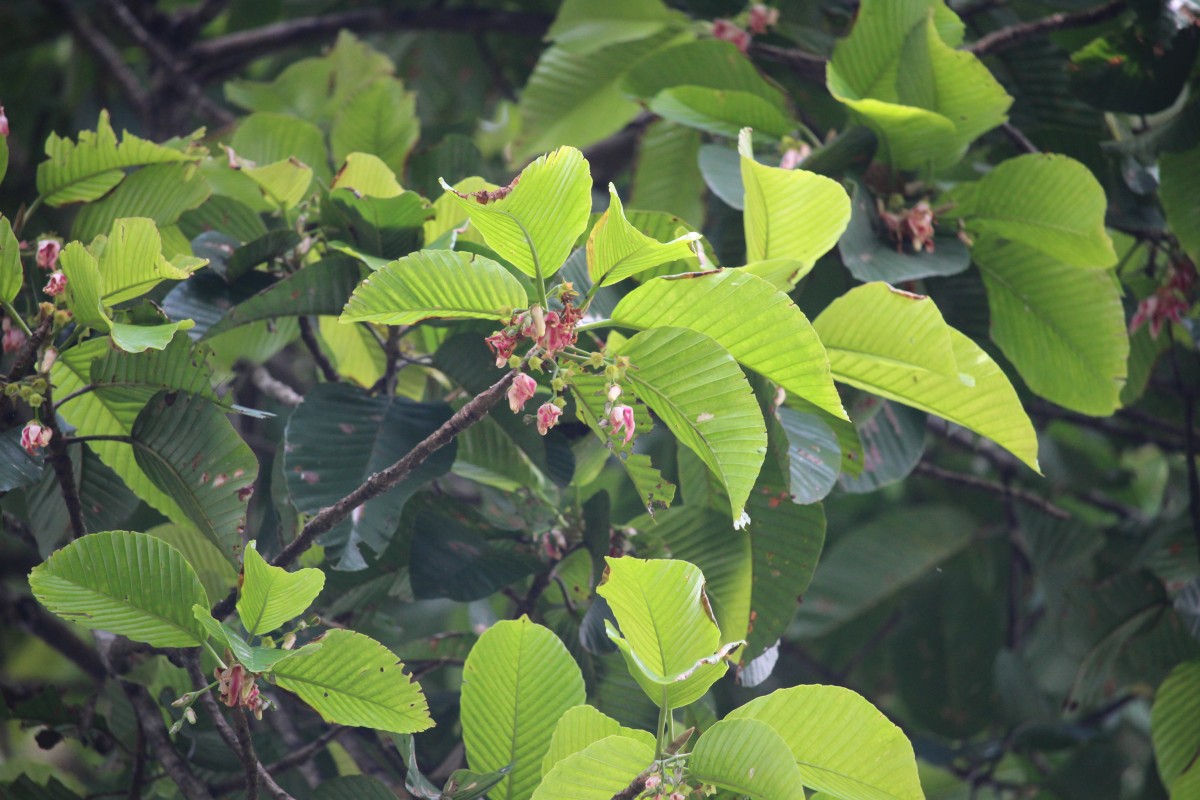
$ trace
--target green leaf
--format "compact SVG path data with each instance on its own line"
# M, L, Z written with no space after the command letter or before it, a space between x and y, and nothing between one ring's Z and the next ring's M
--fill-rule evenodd
M806 685L780 690L753 700L730 713L722 725L739 721L753 721L770 726L783 739L794 758L805 786L845 800L924 800L912 747L904 733L862 697L847 689L833 686ZM695 752L700 753L699 741Z
M810 269L819 257L831 249L848 225L851 215L850 199L843 188L832 179L802 170L787 170L763 165L754 160L750 130L744 129L738 137L742 179L745 188L744 223L748 262L780 258L795 259Z
M1200 661L1194 660L1177 665L1157 689L1151 714L1151 728L1155 758L1163 785L1172 791L1172 798L1176 797L1176 786L1187 772L1196 772L1197 755L1200 751Z
M237 661L250 672L259 674L269 672L274 666L287 659L300 654L313 652L324 646L319 642L310 643L296 650L285 650L273 647L258 647L252 646L228 624L217 621L206 607L196 604L192 610L196 619L205 629L209 636L218 642L221 651L228 650Z
M420 567L409 572L413 595L418 599L447 598L461 602L481 600L539 570L543 565L535 556L489 542L482 533L450 517L423 513L417 519L412 536L409 562Z
M701 137L697 131L665 120L660 120L651 124L641 136L632 184L631 204L638 209L659 211L674 215L697 227L704 219L704 181L698 166L698 155L701 145Z
M397 180L394 172L378 157L369 153L351 152L345 157L345 161L335 176L331 189L348 188L363 196L383 198L395 197L404 191Z
M607 286L667 262L694 256L691 244L701 238L700 233L690 232L664 243L643 234L626 220L623 207L614 185L609 183L610 205L593 227L587 243L588 274L594 283Z
M5 303L11 303L19 292L24 282L24 272L20 257L19 243L13 232L10 222L7 218L0 216L0 299Z
M678 44L661 50L636 63L624 78L621 86L626 92L647 101L664 91L677 87L699 87L726 92L736 92L756 96L782 113L787 112L787 100L782 90L759 73L749 58L730 42L714 39L705 39Z
M433 725L425 698L419 686L404 670L404 666L390 650L370 637L348 630L336 629L328 631L316 640L322 644L320 649L288 658L275 665L272 671L278 686L297 695L319 713L327 722L371 728L398 733L412 733L428 729Z
M1183 152L1163 152L1159 157L1161 180L1159 195L1171 230L1177 237L1184 250L1195 263L1200 263L1200 192L1193 177L1200 168L1200 146Z
M509 320L514 309L529 306L529 300L521 284L501 265L490 259L472 254L445 250L423 250L392 262L366 279L352 295L341 316L342 322L365 321L397 325L413 324L432 318Z
M292 157L263 166L244 169L243 173L252 179L266 197L276 206L285 210L289 210L298 204L306 195L313 178L313 169L297 159Z
M697 741L688 762L689 771L696 779L710 783L756 800L787 800L797 797L802 776L793 761L787 744L771 726L750 718L726 718L705 731Z
M117 188L99 200L85 205L76 216L71 229L73 238L85 241L106 233L118 219L139 217L151 219L166 232L187 211L197 208L211 196L212 189L204 175L191 163L172 163L144 167L126 177ZM181 238L173 247L168 241L163 250L164 254L173 257L179 254L190 255L190 248Z
M639 333L620 346L619 354L629 358L632 365L626 376L637 396L651 408L679 440L699 455L728 490L733 520L743 517L745 504L762 464L767 442L765 424L753 394L734 358L715 341L704 334L681 327L661 327Z
M35 597L56 615L87 628L107 631L158 647L192 647L203 644L206 633L192 615L191 606L199 604L207 608L209 601L197 576L180 552L156 537L125 531L110 531L83 536L59 550L30 573L29 581Z
M233 283L257 266L269 263L284 256L302 242L300 235L293 230L287 229L277 229L265 233L242 246L238 246L228 258L223 269L214 264L216 271L228 282Z
M78 325L93 328L106 333L111 330L111 321L101 301L103 286L98 260L79 242L71 242L60 253L59 264L68 281L65 296L67 305Z
M269 565L257 551L254 542L250 542L243 553L243 577L237 609L240 620L250 635L268 634L284 623L303 614L320 593L325 583L324 573L314 568L304 568L291 573L282 568Z
M101 111L95 132L81 131L76 142L51 134L46 143L47 160L39 164L37 172L37 190L48 205L57 207L72 203L83 203L98 199L119 184L125 176L123 169L170 162L198 161L207 153L201 148L196 152L183 151L156 144L124 132L120 142L110 124L108 111Z
M465 210L472 223L496 252L530 277L549 278L559 269L570 253L574 243L586 228L591 206L591 181L588 164L579 150L571 147L562 147L528 165L510 185L486 196L459 194L442 180L442 185L457 204Z
M663 90L648 103L649 110L665 119L693 128L720 136L735 137L743 127L750 127L772 136L787 136L795 130L796 124L787 114L756 93L691 86L679 86Z
M464 769L458 769L451 774L443 788L441 800L476 800L483 797L509 773L508 769L484 773L480 773Z
M811 324L786 294L776 289L764 280L742 270L719 270L673 278L660 278L649 281L623 298L611 314L616 324L643 329L666 327L688 328L713 339L745 366L776 382L786 390L841 418L846 416L829 371L829 359ZM734 309L744 309L745 313L730 313Z
M614 0L601 6L587 0L564 0L545 38L573 53L585 56L610 45L644 39L660 32L679 16L657 0Z
M778 444L784 448L789 477L787 488L794 501L801 504L817 502L824 498L837 483L842 461L841 446L832 429L819 415L802 412L780 405L774 412L781 438ZM775 435L769 429L769 436Z
M336 315L343 309L359 281L361 269L353 259L335 254L308 265L276 282L252 297L231 308L218 322L207 329L202 337L206 339L253 322L287 316L315 315L319 316Z
M420 247L423 227L434 213L428 202L414 192L406 192L387 198L359 196L350 189L336 189L329 195L333 202L324 208L326 221L345 232L346 238L364 253L390 260L407 255Z
M1082 270L1063 264L1027 246L987 236L978 241L972 252L987 288L993 338L1033 391L1063 407L1093 416L1108 416L1122 405L1120 395L1126 379L1129 342L1119 283L1112 274L1093 270Z
M306 119L283 113L261 111L249 115L240 121L230 140L230 145L238 157L252 162L249 166L262 166L294 158L312 168L319 179L326 183L330 178L330 172L323 134L318 126Z
M580 705L566 711L558 721L553 733L550 745L542 762L542 778L547 777L553 767L569 757L582 752L591 745L609 736L620 736L642 744L649 749L652 759L655 737L646 731L625 727L615 720L589 705Z
M607 800L625 789L640 773L651 765L655 756L653 745L622 735L610 735L559 761L546 773L532 795L533 800Z
M974 522L955 509L933 506L912 508L888 514L859 527L841 539L826 553L789 633L790 637L813 638L826 634L881 603L969 545Z
M176 503L188 520L229 557L240 548L247 503L258 472L257 459L221 411L202 396L173 391L161 391L148 401L133 424L130 435L134 441L134 456L138 465L151 482Z
M902 480L914 470L925 451L927 414L871 395L859 395L851 413L862 454L861 471L856 475L843 475L840 479L841 488L850 493L869 493Z
M111 306L142 295L164 280L184 280L207 261L170 263L163 257L161 238L153 220L143 218L115 219L99 260L99 267L103 288L102 301Z
M330 136L330 143L335 161L344 161L353 153L365 153L378 157L394 174L402 174L409 154L419 138L420 122L416 114L416 94L405 90L401 82L391 77L376 79L355 93L336 115Z
M195 571L209 598L222 598L237 585L238 573L227 557L194 527L169 523L165 523L149 529L146 533L161 539L180 551Z
M195 324L190 320L183 320L179 322L152 326L135 325L117 322L112 323L110 332L113 343L123 350L130 353L139 353L149 350L161 350L170 343L178 332L191 329Z
M965 217L968 231L977 234L988 233L1027 245L1067 265L1105 270L1116 263L1117 257L1104 225L1107 202L1103 188L1084 165L1066 156L1050 154L1028 154L1004 161L984 176L976 185L961 209L956 209L956 215Z
M579 668L560 640L550 631L524 617L514 621L500 621L483 633L468 655L463 670L461 716L468 766L478 772L495 771L512 764L512 771L490 794L496 800L529 800L540 778L542 761L550 745L556 723L568 709L585 703L585 688Z
M607 634L617 645L631 673L646 694L661 708L679 708L699 699L727 670L725 659L735 642L722 646L722 637L705 592L704 577L698 568L684 561L606 557L607 571L596 592L607 601L620 627L620 633L606 620Z
M945 324L933 303L921 296L899 291L881 282L861 285L831 303L813 323L829 354L833 375L837 380L952 421L995 441L1037 471L1037 438L1010 382L993 360L967 337ZM905 330L906 336L895 336L896 330Z

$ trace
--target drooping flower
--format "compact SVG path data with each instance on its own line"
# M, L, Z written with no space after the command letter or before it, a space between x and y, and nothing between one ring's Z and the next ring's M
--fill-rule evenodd
M9 122L5 112L4 107L0 104L0 136L7 137L9 134Z
M934 252L934 214L927 201L922 200L908 212L905 222L906 232L912 243L914 250L919 253L926 250L930 252Z
M497 332L486 338L485 342L496 356L496 367L502 367L512 355L519 340L517 336L505 329Z
M795 147L790 147L783 153L780 163L780 168L788 170L796 169L811 153L811 146L801 143Z
M40 449L48 446L53 433L50 429L32 421L25 425L22 431L20 445L29 455L36 455Z
M18 350L26 343L26 335L20 328L12 324L11 320L6 317L0 324L0 330L2 330L2 348L4 353L10 353Z
M739 51L746 53L752 40L750 33L726 19L715 19L713 25L713 34L715 38L733 43Z
M67 278L62 271L55 271L50 274L47 284L43 287L43 291L49 296L54 297L62 294L66 290L67 284Z
M43 239L38 241L36 253L36 263L39 268L46 270L52 270L56 269L58 259L62 249L61 242L56 239Z
M1167 321L1179 323L1191 308L1191 291L1196 277L1195 268L1186 259L1172 265L1167 282L1161 286L1151 295L1139 302L1137 309L1130 322L1129 333L1134 333L1142 326L1148 324L1151 337L1156 340Z
M236 663L225 669L216 668L214 674L218 681L219 700L230 708L241 706L250 709L257 719L261 719L265 703L256 684L256 675L247 671L241 664Z
M546 435L550 429L556 426L559 418L563 410L552 402L547 402L538 408L537 413L537 428L540 435Z
M650 790L656 789L657 787L661 785L661 776L653 774L646 778L645 783L645 789Z
M778 9L760 3L751 6L748 16L748 27L753 35L761 35L766 33L768 29L775 26L778 22L780 13Z
M507 390L507 396L512 413L519 413L534 395L537 388L537 383L532 377L524 373L518 373Z
M612 408L608 418L611 433L614 437L619 436L623 429L625 433L623 442L628 444L634 436L635 425L634 412L630 406L624 405L617 405Z

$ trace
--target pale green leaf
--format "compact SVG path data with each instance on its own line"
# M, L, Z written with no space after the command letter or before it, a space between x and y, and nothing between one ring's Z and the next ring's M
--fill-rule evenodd
M303 568L291 573L267 563L255 548L254 542L250 542L243 553L243 578L237 606L238 615L249 634L258 635L269 633L288 621L303 614L320 593L325 583L324 572L314 568Z
M158 145L125 132L119 142L110 122L108 111L101 111L95 132L81 131L76 143L52 133L45 145L47 160L39 164L37 172L37 190L48 205L55 206L92 201L101 197L121 182L125 175L123 169L167 162L198 161L204 154L203 150L193 153Z
M761 467L766 450L765 423L753 394L734 358L715 341L706 335L681 327L659 327L639 333L620 346L618 354L628 357L632 365L626 376L637 396L651 408L679 440L699 455L728 490L733 520L738 520L744 514L744 505Z
M262 647L252 646L227 623L221 623L213 617L208 608L196 604L192 610L195 618L204 628L210 637L217 641L221 651L228 650L239 663L252 673L267 673L277 664L291 657L316 651L323 646L319 641L310 643L296 650L286 650L275 647Z
M661 211L678 217L695 227L704 221L704 181L698 166L698 155L701 144L700 134L695 130L664 120L660 120L651 124L641 136L632 184L631 204L634 208L649 211Z
M1037 471L1037 437L1010 382L993 360L969 338L948 326L931 324L932 316L927 310L919 316L927 323L905 337L895 336L896 327L878 324L891 319L901 301L924 307L928 299L900 291L878 282L857 287L831 303L813 324L828 352L834 379L954 422L995 441ZM946 375L945 336L948 331L956 374Z
M588 274L592 281L602 286L610 285L664 263L695 255L691 243L701 239L700 233L689 232L668 242L661 242L640 232L626 219L623 207L614 185L609 184L610 205L593 227L587 245Z
M67 305L78 325L93 328L106 333L111 329L111 322L101 301L103 287L98 260L79 242L71 242L60 253L59 266L68 280L65 295Z
M508 320L515 309L528 306L529 301L522 286L504 267L488 258L469 253L446 250L422 250L392 262L369 277L355 290L341 316L342 322L365 321L397 325L412 324L432 318Z
M1084 165L1066 156L1051 154L1028 154L1002 162L981 179L962 210L955 213L966 218L968 231L989 233L1030 246L1061 262L1078 267L1105 269L1114 265L1118 259L1104 224L1107 202L1103 188Z
M182 280L188 278L200 266L206 264L207 260L183 262L184 266L169 262L163 257L161 237L153 220L145 218L130 218L115 220L99 260L99 268L103 289L102 301L111 306L142 295L164 280Z
M198 604L207 607L209 602L203 586L181 553L160 539L144 534L121 531L109 531L81 537L56 552L44 563L34 568L29 579L35 597L51 611L63 618L88 628L107 631L158 647L193 647L202 644L206 637L205 631L192 615L192 606Z
M697 741L688 761L689 772L703 782L710 783L756 800L791 800L800 794L800 773L790 756L788 745L772 727L760 721L744 718L728 718L717 723L703 733Z
M1177 665L1157 689L1151 714L1151 728L1155 758L1163 785L1172 790L1172 799L1176 798L1175 787L1185 773L1198 771L1197 757L1200 752L1200 661L1190 661Z
M311 168L319 181L327 184L331 175L324 135L319 127L310 120L294 114L260 111L249 115L240 121L230 140L230 144L238 159L244 159L249 167L262 166L292 159L298 160Z
M493 250L531 277L549 278L558 270L569 255L573 245L586 228L591 206L591 180L588 163L578 149L563 147L530 163L510 185L487 196L460 194L442 180L442 186L462 208Z
M987 287L992 337L1033 391L1065 408L1096 416L1108 416L1122 405L1120 395L1126 379L1129 342L1119 284L1112 274L1094 270L1082 270L1066 265L1027 246L989 236L978 241L972 252Z
M845 688L832 686L804 685L778 691L755 699L730 713L723 725L738 721L753 721L770 726L783 739L794 758L804 786L846 800L924 800L912 747L902 731L861 696Z
M434 242L451 231L466 227L468 222L468 214L454 198L454 193L469 194L477 192L496 190L498 186L477 176L465 177L453 185L453 192L440 195L433 203L434 216L425 222L423 227L424 241L427 245ZM455 234L455 241L472 241L482 244L483 240L476 230L468 227L466 231Z
M297 695L317 711L327 722L371 728L398 733L413 733L433 727L426 700L419 685L405 671L404 666L390 650L370 637L344 629L327 630L318 640L322 645L320 649L288 658L275 665L272 671L278 686Z
M651 750L651 758L655 744L655 737L646 731L625 727L615 720L589 705L580 705L566 711L559 720L554 730L550 745L542 762L542 776L547 776L552 768L564 759L581 752L591 745L609 736L620 736L641 743Z
M264 194L268 198L276 205L284 209L290 209L299 203L305 197L313 176L313 169L294 157L259 167L244 169L243 173L251 178Z
M532 800L608 800L623 790L654 761L655 753L651 738L651 743L621 735L606 736L558 762L547 772L532 795Z
M240 549L247 502L258 473L258 460L220 410L202 396L179 392L163 391L150 398L131 428L136 462L147 477L181 509L188 520L228 556Z
M650 280L624 297L612 312L612 320L619 325L645 329L668 327L688 328L712 338L742 364L777 383L786 390L841 418L846 416L829 371L829 357L811 324L786 294L746 270L718 270L674 278L667 277Z
M193 320L182 320L178 322L147 326L116 322L112 322L110 333L113 343L123 350L130 353L141 353L148 350L162 350L175 338L177 332L189 330L195 326Z
M170 227L176 224L184 213L199 207L212 195L212 189L204 174L191 163L170 163L143 167L126 177L117 188L102 198L82 207L72 223L72 237L84 241L90 241L96 236L106 234L118 219L136 217L152 219L167 234ZM182 235L178 235L178 241L167 240L163 255L173 256L180 253L191 256L190 245Z
M583 704L586 695L581 670L560 640L549 630L522 616L519 620L498 622L480 636L467 658L463 670L461 716L468 767L477 772L491 772L512 764L512 770L489 795L495 800L529 800L540 779L542 762L550 745L557 721L568 709Z
M0 216L0 299L5 303L11 303L19 292L24 282L24 273L20 257L20 249L18 241L7 218Z
M613 0L599 5L592 0L564 0L545 38L570 52L586 56L606 46L644 39L660 32L678 17L659 0Z
M722 645L722 636L705 592L705 578L696 566L681 560L645 560L628 557L606 557L607 571L596 592L608 602L620 628L620 634L606 621L607 634L617 644L634 678L650 698L661 707L679 708L699 699L728 669L724 660L732 648Z
M773 104L756 93L746 91L726 90L695 86L678 86L663 90L647 103L649 110L668 120L720 136L735 137L743 127L750 127L772 136L781 137L792 133L797 126L790 116Z
M810 269L818 258L832 248L848 225L851 214L850 198L842 187L832 179L802 170L786 170L759 164L753 157L750 130L740 133L741 174L745 190L744 223L748 262L780 258L795 259Z
M402 174L409 154L419 138L420 123L416 115L416 93L406 91L400 81L390 77L377 79L356 92L336 115L330 136L330 142L335 160L344 160L353 152L367 153L378 157L395 173Z
M238 573L229 560L212 542L191 526L166 523L149 529L145 533L163 540L180 551L195 571L209 598L223 598L237 583Z
M331 189L346 188L352 189L362 196L385 198L398 196L404 191L390 168L378 157L369 153L353 152L347 155L343 164L335 176Z

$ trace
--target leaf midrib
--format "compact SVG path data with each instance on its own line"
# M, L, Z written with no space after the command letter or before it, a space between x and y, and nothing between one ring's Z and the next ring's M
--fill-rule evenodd
M203 642L196 637L195 632L166 617L148 610L120 597L112 595L91 586L86 585L62 574L47 570L45 576L56 578L100 597L106 598L120 605L134 610L160 621L171 628L186 634L199 644ZM84 612L78 612L72 615L92 617Z

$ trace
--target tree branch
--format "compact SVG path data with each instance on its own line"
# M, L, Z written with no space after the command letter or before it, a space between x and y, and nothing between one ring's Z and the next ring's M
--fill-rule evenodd
M975 476L944 469L926 461L920 461L914 470L916 474L956 485L977 489L1005 498L1010 497L1054 518L1062 520L1072 519L1068 511L1037 495L1019 488L1009 487L999 483Z
M245 800L258 800L258 792L259 786L258 771L261 766L255 753L249 727L244 710L239 707L231 710L234 730L238 745L236 751L243 768L245 784Z
M304 316L299 316L298 322L301 339L312 358L325 380L330 383L335 383L339 381L340 377L336 369L322 350L313 328L311 318Z
M626 788L614 795L611 800L632 800L640 795L645 789L646 781L650 776L657 765L652 765L636 777ZM664 755L669 757L675 755L691 737L694 732L695 728L688 728L665 748Z
M69 444L58 427L51 394L51 389L48 385L44 393L45 404L51 411L44 416L43 425L51 431L51 437L48 445L46 458L50 463L57 479L70 522L73 538L78 539L87 533L73 467L67 448Z
M248 372L250 382L264 394L284 406L293 407L299 406L304 399L297 391L287 384L273 376L264 366L255 365Z
M138 116L145 122L149 107L149 95L132 70L128 67L116 46L83 15L77 12L70 0L50 0L51 4L66 18L75 34L93 53L102 62L109 73L120 86L122 92Z
M291 752L285 756L265 767L268 772L278 774L302 765L326 747L336 738L348 730L345 726L334 725L315 740ZM213 785L214 790L221 793L235 789L243 785L243 780L236 778L232 778ZM273 710L272 714L279 713Z
M457 435L482 419L501 398L516 375L516 371L509 371L502 378L457 411L450 419L389 467L371 476L360 486L338 502L319 511L304 527L296 538L286 546L272 562L276 566L288 566L311 546L315 539L333 528L364 503L384 493L403 480L435 452L451 442ZM213 607L212 614L221 620L231 612L236 602L236 589Z
M388 30L433 30L461 33L485 31L540 39L548 28L551 18L543 14L472 8L438 8L397 10L382 8L371 8L293 19L200 42L192 48L191 61L201 82L225 76L274 50L326 39L341 30L376 33Z
M174 748L163 722L162 713L158 705L142 686L119 680L122 689L129 700L144 732L148 744L166 773L176 783L182 796L187 800L213 800L212 796L191 770L187 763Z
M790 48L755 42L750 46L750 54L759 58L785 66L802 81L821 85L825 85L827 58L796 48Z
M968 46L966 50L980 57L994 54L1021 44L1027 41L1055 31L1092 26L1116 17L1127 9L1126 0L1111 0L1108 3L1078 12L1060 12L1040 19L1018 24L991 32Z
M98 683L103 682L108 674L97 652L77 636L64 623L44 610L36 601L29 597L15 597L0 586L0 617L10 619L18 627L41 640L67 658Z

